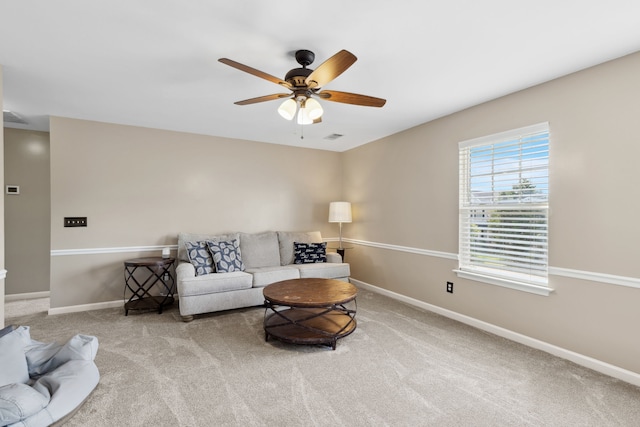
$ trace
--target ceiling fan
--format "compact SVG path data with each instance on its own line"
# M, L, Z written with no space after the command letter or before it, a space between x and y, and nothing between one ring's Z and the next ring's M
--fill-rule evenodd
M283 79L271 75L227 58L220 58L219 62L280 85L292 93L281 93L252 98L235 102L236 105L245 105L287 98L279 107L278 112L288 120L292 120L296 115L298 124L310 124L320 122L323 111L322 107L316 98L328 101L371 107L383 107L387 100L366 95L330 90L321 90L324 86L336 78L349 68L357 59L353 54L345 50L340 51L324 62L314 70L307 68L315 59L315 54L308 50L298 50L295 54L296 61L300 64L302 68L295 68L289 71Z

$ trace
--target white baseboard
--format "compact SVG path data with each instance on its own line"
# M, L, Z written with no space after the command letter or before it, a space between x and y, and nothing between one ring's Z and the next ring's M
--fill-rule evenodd
M441 315L507 339L548 353L601 373L640 387L640 374L610 364L533 338L471 317L403 295L351 278L350 282L359 287Z
M40 292L33 292L29 293L13 294L5 295L5 302L34 299L39 298L46 298L50 297L50 291L42 291Z
M53 315L71 313L80 312L110 308L124 307L124 303L123 300L114 301L95 303L78 305L62 307L52 308L48 310L48 315Z
M80 312L108 308L122 307L124 303L122 299L116 301L104 302L69 306L65 307L51 308L48 310L48 314L51 315ZM5 298L5 302L25 300L40 298L46 298L50 297L50 291L44 291L42 292L37 292L6 295Z
M119 300L104 302L85 304L62 307L51 308L47 311L49 315L54 315L87 311L103 309L110 308L115 308L124 307L124 300L120 299ZM175 301L180 300L177 293L173 296Z

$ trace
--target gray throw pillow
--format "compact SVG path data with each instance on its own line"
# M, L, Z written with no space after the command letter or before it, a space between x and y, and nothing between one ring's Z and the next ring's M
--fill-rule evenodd
M196 276L209 274L215 272L215 268L211 254L206 241L198 241L196 242L185 242L185 246L189 260L194 267Z
M216 242L208 241L207 243L213 259L217 273L244 271L245 267L242 261L241 252L238 239L232 239L234 240Z
M297 264L320 263L326 262L326 242L320 243L306 243L294 242L294 263Z

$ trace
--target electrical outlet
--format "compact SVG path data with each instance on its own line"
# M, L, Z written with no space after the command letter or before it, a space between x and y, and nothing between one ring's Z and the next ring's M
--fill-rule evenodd
M446 282L446 291L449 293L453 293L453 282Z

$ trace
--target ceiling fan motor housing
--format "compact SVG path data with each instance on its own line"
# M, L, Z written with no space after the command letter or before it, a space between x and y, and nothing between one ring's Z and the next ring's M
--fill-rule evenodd
M313 71L312 69L304 68L296 68L289 71L285 76L284 80L289 83L295 87L306 87L306 79Z
M307 50L300 50L296 51L295 56L297 62L304 67L306 67L313 63L315 58L315 54L311 51Z
M306 79L314 70L306 68L311 64L312 64L315 58L315 54L311 51L307 50L298 50L295 54L296 61L303 67L301 68L296 68L289 71L286 75L284 80L296 88L305 87L307 86Z

